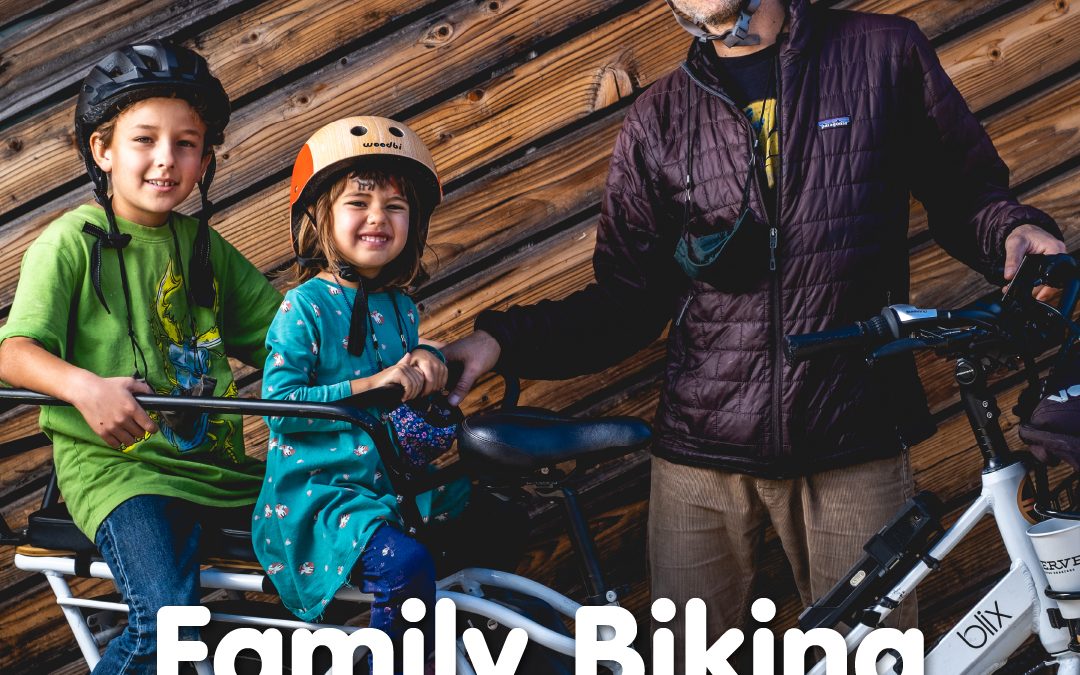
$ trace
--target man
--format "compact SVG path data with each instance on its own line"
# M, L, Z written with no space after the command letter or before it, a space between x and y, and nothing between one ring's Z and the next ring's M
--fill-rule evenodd
M861 554L861 547L912 493L906 449L934 432L911 357L870 371L859 354L837 355L792 368L783 361L782 336L844 326L908 298L908 193L926 205L931 234L952 255L989 276L1011 278L1024 254L1064 252L1055 222L1039 210L1018 204L1008 191L1008 170L944 71L926 37L908 19L814 8L807 0L668 0L681 24L697 36L682 67L655 82L629 109L612 157L594 256L595 283L561 301L480 314L475 333L445 350L448 358L465 362L466 370L454 394L460 400L479 375L495 367L529 378L557 379L604 369L647 345L671 322L663 387L656 416L648 532L652 596L672 598L679 608L696 596L707 603L709 641L745 621L755 561L767 520L776 528L805 604L825 594ZM899 623L913 626L915 608L906 602ZM682 618L667 624L681 641ZM679 647L675 672L684 672Z

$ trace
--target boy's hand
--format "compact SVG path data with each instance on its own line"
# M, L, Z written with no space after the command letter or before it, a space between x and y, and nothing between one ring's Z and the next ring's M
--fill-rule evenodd
M147 414L136 401L133 395L154 393L145 382L129 377L102 378L88 372L85 380L79 387L71 402L77 408L91 428L108 446L116 448L129 445L157 431L157 427Z
M423 373L425 380L425 385L421 396L426 396L444 389L448 379L448 368L436 355L425 349L416 349L405 358L411 357L411 364Z

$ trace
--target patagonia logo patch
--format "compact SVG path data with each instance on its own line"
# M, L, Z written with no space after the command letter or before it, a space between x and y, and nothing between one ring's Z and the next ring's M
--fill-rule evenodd
M841 127L845 127L850 125L850 117L846 116L838 117L822 120L817 123L819 129L827 129Z

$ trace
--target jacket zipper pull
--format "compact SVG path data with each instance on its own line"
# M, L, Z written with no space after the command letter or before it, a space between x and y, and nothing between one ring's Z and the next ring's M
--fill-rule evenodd
M694 290L691 290L690 294L686 300L676 319L674 326L676 327L680 326L682 320L691 302L695 296Z
M777 269L776 252L778 245L778 229L775 227L771 227L769 231L770 262L769 267L770 271L774 271Z

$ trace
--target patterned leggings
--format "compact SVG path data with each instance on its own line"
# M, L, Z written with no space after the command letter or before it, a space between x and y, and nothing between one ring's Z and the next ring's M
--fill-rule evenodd
M424 631L425 651L429 655L434 649L435 567L432 558L425 546L394 527L384 524L377 529L367 544L355 569L353 577L364 592L373 594L374 600L371 606L370 627L380 629L390 637L394 645L395 673L401 673L402 638L407 628L417 627ZM407 623L401 616L401 604L409 598L419 598L427 609L424 619L418 624Z
M530 530L527 512L518 505L505 503L482 490L474 489L464 513L447 523L427 528L423 545L392 525L382 525L373 534L354 569L352 579L362 590L373 594L370 625L387 633L393 642L395 650L395 673L401 673L401 641L407 628L418 626L425 634L425 652L430 655L434 649L434 614L436 567L440 576L464 567L478 566L513 571L524 550ZM400 613L401 604L411 596L422 600L427 610L424 620L417 624L405 622Z

